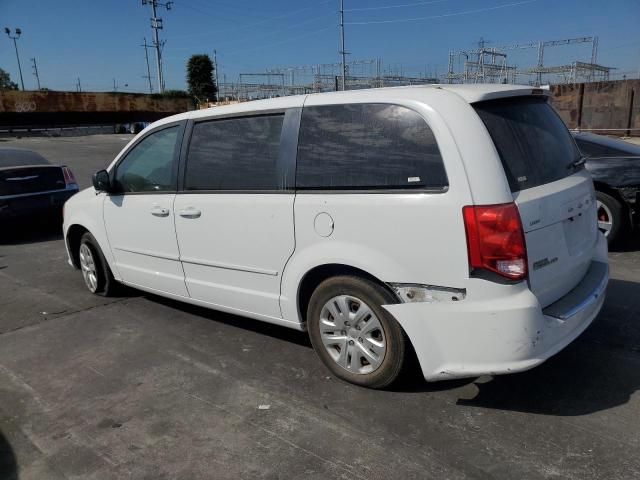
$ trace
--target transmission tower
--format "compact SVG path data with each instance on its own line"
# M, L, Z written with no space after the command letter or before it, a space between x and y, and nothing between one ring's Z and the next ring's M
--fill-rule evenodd
M158 31L163 29L163 24L162 19L157 16L157 11L158 7L164 8L168 11L171 10L173 2L169 1L170 2L163 3L157 0L142 0L142 5L151 5L152 12L151 25L153 32L153 46L156 51L157 77L158 77L158 89L160 93L164 93L164 81L162 63L162 49L164 45L164 41L160 42L159 37L159 33Z

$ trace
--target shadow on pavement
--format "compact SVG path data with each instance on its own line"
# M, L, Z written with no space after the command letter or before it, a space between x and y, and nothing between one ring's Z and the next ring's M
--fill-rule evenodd
M14 452L10 444L1 431L0 432L0 478L4 480L18 480L18 468Z
M0 245L12 245L29 244L49 241L63 239L61 219L47 219L35 219L27 221L23 220L4 223L0 232Z
M296 344L311 348L311 344L308 337L307 333L249 318L209 309L166 298L145 293L144 295L151 300L177 310L209 319L216 322L222 323L246 330L262 334Z
M639 233L640 226L634 230L626 233L626 238L621 238L620 240L616 240L615 244L608 247L611 252L633 252L640 251L640 231Z
M473 383L477 394L471 399L459 399L457 403L463 405L548 415L571 416L584 415L625 404L640 387L640 319L640 284L616 279L610 281L605 305L594 323L576 340L564 350L541 365L527 372L477 379L459 379L428 383L422 378L417 360L413 357L399 382L388 389L395 392L433 392L451 390ZM263 322L187 304L157 296L144 294L150 299L171 308L243 329L311 348L310 342L306 333Z
M478 394L471 400L458 399L458 404L539 414L566 416L580 416L626 404L634 393L640 389L640 284L619 280L610 280L606 302L601 312L592 325L573 343L543 364L527 372L495 377L487 383L476 383Z

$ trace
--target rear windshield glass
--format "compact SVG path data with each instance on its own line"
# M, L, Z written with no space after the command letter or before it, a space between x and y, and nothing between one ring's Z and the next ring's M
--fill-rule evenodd
M598 143L590 141L577 137L576 136L575 140L582 154L587 155L593 158L607 158L614 157L612 158L634 156L633 152L612 147L603 143Z
M34 165L48 165L49 163L46 159L39 154L33 151L17 149L10 149L0 148L0 168L29 166Z
M580 158L580 153L564 123L547 102L541 98L522 97L477 103L473 105L476 111L484 123L492 138L501 159L512 193L559 180L575 173L576 169L572 164Z

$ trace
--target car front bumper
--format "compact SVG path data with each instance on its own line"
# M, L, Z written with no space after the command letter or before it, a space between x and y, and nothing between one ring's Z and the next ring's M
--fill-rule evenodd
M580 335L594 320L604 303L606 286L609 278L609 272L605 257L593 261L587 273L580 283L563 298L543 309L534 294L523 284L521 289L512 288L509 294L486 299L473 300L471 295L461 302L405 303L384 306L403 327L415 350L424 376L428 381L510 373L522 371L535 367L560 351Z

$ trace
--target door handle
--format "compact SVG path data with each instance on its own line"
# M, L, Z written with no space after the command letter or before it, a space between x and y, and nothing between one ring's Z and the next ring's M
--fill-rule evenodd
M150 213L155 216L160 217L167 217L170 213L168 208L166 208L155 205L151 208Z
M186 208L181 210L177 213L182 217L185 218L189 218L193 219L198 218L201 216L201 211L193 207L188 207Z

